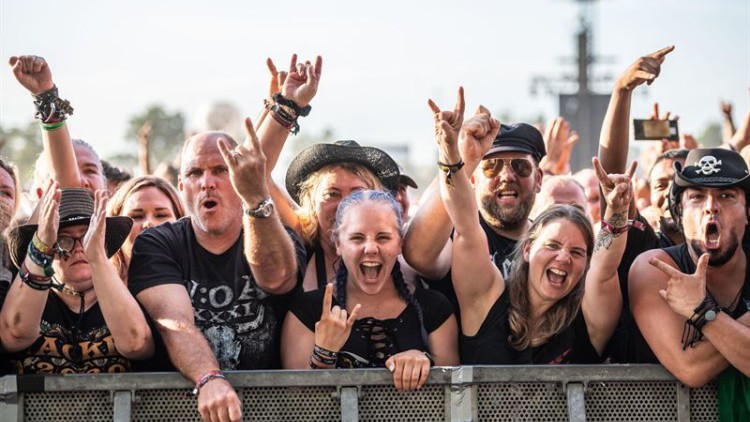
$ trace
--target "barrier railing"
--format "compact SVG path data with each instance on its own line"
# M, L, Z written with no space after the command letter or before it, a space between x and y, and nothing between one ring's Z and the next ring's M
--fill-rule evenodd
M244 420L273 421L507 421L718 421L718 415L715 386L711 384L699 389L688 389L659 365L562 365L558 366L470 366L433 369L427 384L419 391L404 393L394 390L390 373L380 369L316 371L245 371L228 373L227 377L242 399ZM7 376L0 379L0 421L200 421L195 398L188 394L193 385L177 373L128 373L54 376Z

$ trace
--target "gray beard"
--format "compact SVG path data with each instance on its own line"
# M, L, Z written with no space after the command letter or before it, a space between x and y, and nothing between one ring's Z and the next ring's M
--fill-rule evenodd
M482 199L482 205L480 212L487 223L491 226L498 229L514 230L522 227L528 219L531 209L531 204L522 201L517 207L503 207L497 204L494 196L488 196Z

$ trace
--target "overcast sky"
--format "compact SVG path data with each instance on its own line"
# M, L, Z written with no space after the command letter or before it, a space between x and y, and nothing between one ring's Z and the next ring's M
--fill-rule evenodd
M547 95L530 96L531 79L535 76L573 74L574 68L562 60L573 55L580 3L561 0L499 1L296 1L96 1L0 0L0 55L5 63L12 54L36 54L47 58L62 97L70 100L76 113L68 122L73 135L91 142L104 157L127 148L124 138L128 118L156 102L173 111L184 111L191 129L199 127L201 110L218 100L233 102L245 115L256 116L267 88L266 56L285 66L294 51L304 58L323 55L324 67L320 89L309 117L300 120L303 132L316 133L331 126L339 138L355 139L366 144L411 144L411 160L419 164L433 160L432 118L425 102L430 97L443 107L453 103L457 85L465 86L469 111L481 102L493 111L509 113L518 119L527 119L542 113L549 118L556 114L557 98ZM718 103L721 98L733 101L737 120L750 108L750 0L691 1L681 0L604 0L593 5L595 52L612 60L596 68L595 74L616 76L638 57L672 43L677 49L668 57L658 81L633 102L633 116L646 116L649 102L658 100L664 109L680 115L682 132L698 132L708 121L720 119ZM0 124L5 128L26 123L33 114L32 102L5 64L0 73ZM610 91L612 83L605 83L603 91Z

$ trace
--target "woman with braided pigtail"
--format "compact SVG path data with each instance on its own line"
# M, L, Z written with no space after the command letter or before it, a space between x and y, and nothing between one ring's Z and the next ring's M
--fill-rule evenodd
M379 191L358 191L343 200L338 207L334 221L333 242L339 255L335 283L329 283L324 290L308 292L293 305L284 323L282 334L282 366L289 369L302 369L386 367L393 373L395 387L400 390L412 390L420 388L427 381L430 365L449 366L458 365L457 324L451 306L443 296L436 292L423 289L412 292L405 281L398 262L403 236L401 208L390 193Z

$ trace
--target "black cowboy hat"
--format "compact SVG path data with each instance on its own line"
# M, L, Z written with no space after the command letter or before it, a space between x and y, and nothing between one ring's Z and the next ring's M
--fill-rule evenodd
M88 189L69 188L62 189L59 207L59 214L60 218L59 229L72 226L89 224L94 211L94 201L91 193ZM106 217L105 248L108 257L113 256L119 249L130 233L134 221L128 216L116 216L114 217ZM8 234L8 246L13 264L18 268L25 258L30 241L37 230L39 224L26 224L11 229Z
M331 143L318 143L303 150L294 158L288 168L286 176L286 189L291 196L298 204L301 185L312 173L328 165L348 162L362 165L371 171L383 184L386 189L393 191L398 187L400 173L396 162L385 152L377 148L360 146L355 140L344 140Z
M679 197L684 190L690 187L723 188L737 187L741 188L746 192L750 192L750 172L744 160L740 154L731 150L720 148L709 148L705 149L693 149L687 155L684 166L676 159L673 164L674 176L669 196L669 208L673 218L678 222L681 215L679 207Z

